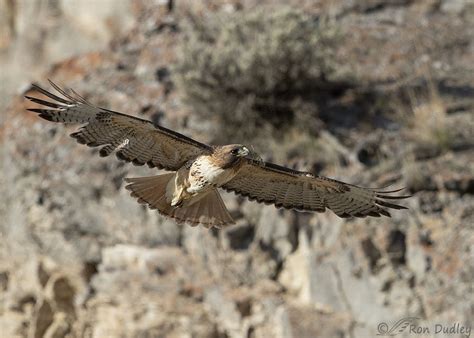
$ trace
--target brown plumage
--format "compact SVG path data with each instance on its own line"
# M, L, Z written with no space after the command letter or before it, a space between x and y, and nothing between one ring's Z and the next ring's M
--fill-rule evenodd
M179 223L187 223L193 226L201 224L208 228L213 226L220 227L233 223L233 220L226 208L223 201L217 190L213 189L193 204L187 207L173 207L170 202L166 199L166 188L169 181L173 179L174 174L170 173L156 176L135 178L125 178L126 182L130 183L125 188L131 191L131 196L136 198L140 204L147 204L150 209L157 209L161 214L174 219Z
M127 178L127 188L139 203L147 204L151 209L156 209L163 215L175 219L178 223L201 224L207 227L221 227L234 223L219 194L217 187L236 193L258 202L294 210L323 212L328 208L341 217L390 216L388 209L407 209L391 201L410 197L392 195L402 189L392 191L364 188L305 172L294 170L263 161L255 154L242 145L210 146L199 142L161 126L154 125L149 121L95 106L73 91L65 91L50 81L51 85L65 97L61 97L34 85L35 90L47 97L47 100L26 96L29 100L49 108L29 109L48 121L83 125L79 130L71 134L78 142L93 147L100 147L99 154L106 157L114 152L119 159L141 165L174 171L172 173L149 177Z

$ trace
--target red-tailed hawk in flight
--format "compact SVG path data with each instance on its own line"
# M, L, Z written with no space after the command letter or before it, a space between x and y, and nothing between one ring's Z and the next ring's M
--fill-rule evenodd
M50 81L51 85L65 97L60 97L35 85L34 88L51 100L25 96L30 100L50 109L28 109L46 120L68 124L83 124L79 130L70 135L80 143L93 147L101 147L99 154L104 157L114 152L118 158L135 164L164 169L173 172L155 176L124 179L129 183L126 187L139 202L159 211L162 215L173 218L179 223L201 224L207 227L221 227L234 223L218 192L218 188L230 191L261 203L270 204L288 209L312 212L323 212L328 208L341 217L390 216L388 209L407 209L389 201L409 197L392 195L400 190L385 191L360 187L309 173L294 170L263 161L255 154L242 145L211 146L196 141L190 138L146 120L94 106L72 90L65 91Z

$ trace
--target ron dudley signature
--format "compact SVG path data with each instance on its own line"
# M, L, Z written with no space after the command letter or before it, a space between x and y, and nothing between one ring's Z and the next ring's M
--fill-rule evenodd
M471 327L467 325L462 325L461 323L445 324L434 324L430 326L425 326L418 324L421 318L411 317L407 317L399 320L390 327L387 323L381 323L377 326L378 336L394 336L402 333L415 335L428 334L434 335L438 334L446 336L447 335L460 335L466 337L470 337L471 333Z

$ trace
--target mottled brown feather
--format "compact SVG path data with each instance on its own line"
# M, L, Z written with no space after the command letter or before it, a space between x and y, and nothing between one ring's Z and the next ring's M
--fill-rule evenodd
M341 217L363 217L370 216L377 217L381 215L391 216L387 209L406 209L406 207L388 202L384 199L390 200L407 198L410 196L393 196L388 194L400 191L378 191L360 187L324 177L314 175L307 172L302 172L279 166L272 163L248 159L236 176L221 188L261 203L272 204L278 207L303 211L323 212L327 207Z
M80 143L92 147L101 147L99 152L100 156L108 156L115 151L118 158L136 165L146 165L168 170L177 170L186 162L202 154L209 154L213 151L211 147L168 129L154 124L150 121L95 106L89 103L74 91L66 91L50 81L51 85L65 98L60 97L36 85L32 85L38 92L48 97L50 101L26 95L27 99L52 109L43 109L33 108L28 110L37 113L41 117L49 121L70 124L82 124L82 128L70 135Z

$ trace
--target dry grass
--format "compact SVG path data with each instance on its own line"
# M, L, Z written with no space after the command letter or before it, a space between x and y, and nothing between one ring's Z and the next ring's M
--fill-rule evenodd
M436 147L440 150L446 150L450 148L452 141L452 133L447 122L447 106L440 96L435 84L430 79L428 87L428 94L416 96L415 94L410 94L411 108L411 117L409 121L412 137L419 143Z

